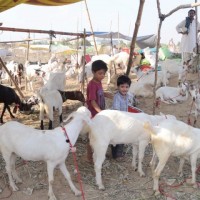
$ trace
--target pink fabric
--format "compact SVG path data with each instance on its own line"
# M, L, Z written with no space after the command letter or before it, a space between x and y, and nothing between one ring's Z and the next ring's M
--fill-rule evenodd
M87 90L87 102L86 100L88 107L88 108L91 112L93 118L97 113L97 112L93 107L91 104L92 99L93 100L97 101L96 102L102 110L105 109L105 99L103 90L102 85L102 83L100 82L96 82L92 80L88 83Z

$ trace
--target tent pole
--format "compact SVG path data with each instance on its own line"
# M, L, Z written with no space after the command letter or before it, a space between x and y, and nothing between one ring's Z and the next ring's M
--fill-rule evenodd
M86 44L85 37L86 31L84 28L84 35L83 40L84 50L83 55L81 59L81 62L83 62L83 67L82 82L82 88L81 86L83 95L84 93L85 79L85 60L86 48Z
M84 0L85 4L88 17L89 21L92 34L95 48L96 52L96 55L98 55L98 52L96 43L94 34L92 25L89 12L86 0ZM85 37L85 36L84 35L84 37Z
M26 60L29 60L29 56L30 42L30 31L28 34L27 48L26 56Z
M140 0L139 9L138 8L137 18L135 24L135 26L132 39L130 47L130 52L128 64L126 74L128 76L130 72L131 67L133 63L133 55L135 47L135 45L137 37L138 31L139 29L142 16L143 9L145 1L146 0Z
M27 46L26 57L26 61L30 60L29 59L29 55L30 45L30 33L29 31L28 36ZM27 78L25 75L25 91L27 91Z
M119 37L119 11L118 13L118 53L119 51L120 46Z

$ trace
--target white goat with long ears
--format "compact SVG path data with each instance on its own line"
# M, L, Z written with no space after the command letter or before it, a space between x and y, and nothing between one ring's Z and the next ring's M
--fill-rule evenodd
M139 145L138 171L141 177L145 175L142 169L142 162L144 155L145 149L149 142L150 138L149 134L145 132L145 130L143 127L143 121L149 121L153 124L157 124L161 121L166 119L167 117L175 119L175 117L170 115L164 116L156 116L150 115L143 113L131 113L114 110L104 110L99 113L92 119L92 123L89 126L89 135L90 143L94 151L93 156L94 164L96 175L96 182L100 190L105 188L102 182L101 173L102 165L105 159L106 152L109 144L114 144L112 145L121 144L133 144L133 157L132 166L136 169L137 146Z
M14 181L14 180L18 183L23 181L18 177L15 167L15 161L16 155L21 157L22 159L27 160L37 161L44 160L47 164L47 170L48 174L49 188L48 195L50 200L56 200L52 187L54 177L53 173L56 166L60 169L64 176L67 180L71 189L75 194L76 196L82 194L75 186L72 181L69 173L66 167L65 162L70 150L70 144L66 142L68 138L73 146L76 143L78 136L84 125L85 121L90 122L91 113L85 107L81 107L76 111L71 114L66 121L71 118L73 119L66 125L64 127L66 130L68 137L67 139L65 132L59 127L52 130L43 131L32 128L15 121L8 122L0 127L0 148L2 155L5 160L6 164L6 170L8 174L10 186L15 191L19 190Z
M153 127L151 125L147 124L144 125L145 129L148 130L151 136L151 142L153 146L155 152L159 160L157 167L155 168L156 157L153 156L151 164L152 165L154 185L153 188L157 195L159 191L158 181L161 173L170 156L176 156L185 158L189 157L190 158L192 174L192 184L196 184L196 172L195 174L196 167L196 163L200 153L200 130L188 125L183 122L176 120L166 120L162 122L157 126Z

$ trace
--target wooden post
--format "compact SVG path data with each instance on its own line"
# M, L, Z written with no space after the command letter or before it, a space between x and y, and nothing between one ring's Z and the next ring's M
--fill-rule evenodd
M119 33L119 11L118 13L118 53L120 48Z
M92 25L89 13L87 4L86 0L84 0L85 4L88 17L89 21L92 34L95 48L96 51L96 55L98 55L98 52L96 43L94 34ZM85 39L85 36L84 37Z
M20 89L14 80L9 71L2 60L0 56L0 64L5 70L8 74L15 86L18 92L22 99L23 97L24 99L24 96Z
M30 31L28 34L27 47L26 58L27 62L29 60L29 56L30 42Z
M85 38L86 31L84 28L84 37L83 38L84 50L82 60L83 58L83 71L82 80L82 84L81 89L82 87L82 93L84 94L85 79L85 57L86 51L86 47L85 43L86 45Z
M126 73L127 77L129 75L130 71L133 61L133 55L135 47L135 46L137 35L139 28L142 15L144 3L145 3L145 0L140 0L140 3L137 17L135 25L135 27L132 40L131 43L130 49L130 53L129 58L128 65Z

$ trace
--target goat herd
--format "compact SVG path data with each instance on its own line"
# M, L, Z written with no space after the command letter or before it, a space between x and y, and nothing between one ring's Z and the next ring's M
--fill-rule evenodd
M65 87L66 74L61 66L61 71L57 71L53 73L49 73L44 86L37 92L37 96L33 96L25 101L21 100L12 88L0 84L0 103L4 103L4 107L1 116L1 123L3 123L3 115L7 108L12 118L14 117L10 110L9 106L14 102L16 108L23 112L30 111L32 106L39 103L40 107L40 111L41 129L44 129L43 120L45 111L49 119L49 130L42 130L36 129L15 121L8 122L0 126L0 150L6 163L6 168L11 188L15 191L19 190L16 184L22 182L16 171L15 166L16 156L20 157L24 160L38 161L42 160L47 163L47 169L49 186L48 195L50 200L56 200L53 190L54 168L58 167L68 182L71 189L77 197L82 194L74 185L65 164L66 159L71 149L71 145L74 146L80 134L84 134L89 133L89 138L93 151L93 156L94 168L96 175L96 184L100 190L104 190L105 187L102 181L102 167L109 144L132 144L132 167L138 170L140 176L145 176L142 163L147 145L151 142L153 149L153 156L150 165L152 170L153 184L153 189L156 194L160 193L158 180L170 156L175 156L180 158L179 172L181 175L185 159L189 159L191 164L192 178L191 184L196 185L196 165L200 152L200 130L185 123L179 120L173 115L151 115L144 113L132 113L113 110L104 110L91 119L91 113L86 107L82 106L68 116L66 120L62 120L62 103L68 99L78 100L85 104L85 99L83 93L79 91L64 91ZM170 78L169 67L162 68L162 73L158 72L158 88L161 83L166 85L157 89L156 93L157 101L161 101L168 104L175 104L187 100L190 93L194 105L195 123L196 123L200 106L200 96L198 84L189 84L186 81L190 63L188 62L175 71L177 76L178 74L180 83L178 87L172 87L166 86L169 82ZM130 91L139 96L147 97L152 96L152 90L148 87L152 87L153 76L154 72L144 73L135 67L131 70L136 74L138 81L130 87ZM59 110L60 121L64 124L63 128L59 127L52 129L53 115L54 108ZM36 69L30 65L25 72L33 70L32 74L41 73L41 77L45 77L48 71L40 68ZM29 83L34 80L29 77L27 72L26 75ZM32 82L29 89L33 90ZM138 159L138 164L135 163Z

